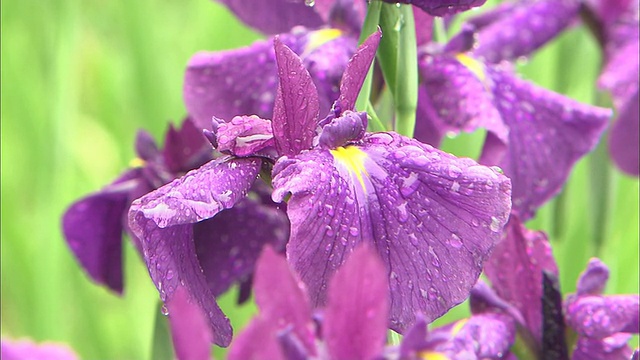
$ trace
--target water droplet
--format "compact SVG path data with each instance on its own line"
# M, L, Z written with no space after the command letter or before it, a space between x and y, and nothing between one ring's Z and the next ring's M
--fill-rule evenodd
M315 4L315 0L305 0L305 5L309 7L313 7Z
M448 170L448 174L452 179L456 179L457 178L462 174L462 170L456 166L452 165L451 165Z
M420 289L420 293L422 297L426 299L427 297L428 299L428 292L424 289Z
M169 311L167 307L163 304L161 307L161 312L164 316L168 316L169 315Z
M453 192L458 192L460 188L460 184L456 181L453 181L451 185L450 190Z
M499 232L500 228L500 223L498 219L496 217L492 216L491 219L491 223L489 227L491 231L495 232Z
M407 210L407 204L406 202L397 206L398 214L398 220L402 223L406 222L408 220L409 216L409 214Z
M171 280L173 278L173 274L174 275L172 270L170 269L169 269L166 274L166 278L167 280Z
M359 229L356 227L350 227L349 231L350 235L354 236L358 236L359 234Z
M460 248L462 246L462 242L460 237L457 234L453 233L452 232L450 239L449 238L449 243L452 247L456 248Z

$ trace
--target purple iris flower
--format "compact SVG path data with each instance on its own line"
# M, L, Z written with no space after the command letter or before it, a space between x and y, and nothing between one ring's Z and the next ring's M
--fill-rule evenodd
M1 350L0 357L4 360L22 360L26 359L35 360L75 360L79 357L68 346L61 344L44 342L46 343L37 344L29 340L13 340L5 338L2 338L1 345Z
M523 55L539 46L566 25L566 21L548 21L556 18L555 10L569 14L576 11L571 3L540 1L525 6L502 9L513 17L495 15L491 23L486 19L478 20L479 42L474 46L475 24L436 53L424 51L419 62L422 83L419 90L419 100L415 135L417 139L437 146L444 134L483 128L488 131L479 163L500 166L513 182L513 210L524 220L530 219L538 208L560 191L575 163L596 145L611 115L610 110L583 104L515 77L509 63L492 64L481 59L497 60ZM504 41L491 41L499 31ZM520 41L523 36L527 38L526 42Z
M209 142L188 118L180 129L169 128L163 150L159 150L149 135L143 131L138 134L136 149L142 161L142 165L126 172L113 183L99 192L77 201L68 209L63 218L63 230L70 247L82 265L93 279L119 293L123 291L122 272L122 237L125 232L129 232L137 248L142 253L141 241L129 230L126 214L133 200L156 189L221 154L214 155ZM263 244L268 243L282 251L288 238L289 224L284 212L278 209L269 197L268 187L258 182L251 190L250 195L241 201L231 210L223 212L217 217L194 226L194 243L196 254L201 260L199 264L206 278L206 284L215 296L222 294L236 281L242 285L239 301L244 301L248 296L253 265ZM237 237L252 239L241 247L229 240Z
M479 165L471 159L461 159L392 132L365 133L367 114L351 111L376 50L381 34L375 33L359 48L347 67L340 85L340 95L328 117L320 120L317 90L301 59L277 38L274 43L280 81L272 121L253 116L240 116L229 122L217 121L209 136L218 149L231 155L210 162L134 202L129 213L130 227L141 240L147 265L163 301L170 301L178 285L187 287L191 299L207 313L216 344L227 345L231 338L231 329L205 282L193 244L194 231L204 219L217 219L223 209L232 209L245 196L262 170L272 169L273 201L287 201L287 214L292 226L286 256L308 288L313 307L327 303L327 286L331 276L358 244L367 243L383 258L391 292L390 326L400 332L413 324L416 312L423 312L430 321L465 299L478 277L484 261L499 238L510 211L510 181L497 170ZM241 248L246 239L232 239Z
M272 39L259 41L248 47L220 52L204 52L196 54L190 59L185 76L183 94L186 108L200 128L210 128L212 116L227 120L238 114L254 114L263 118L271 118L273 109L278 82L277 68ZM295 52L300 55L318 90L321 114L327 113L339 95L340 80L349 59L353 54L357 46L357 38L346 36L338 29L324 29L313 31L297 28L290 33L280 35L280 40Z
M604 65L597 84L602 88L609 91L613 98L613 104L617 112L617 121L613 124L609 137L609 150L615 164L622 170L631 175L636 176L640 175L639 143L640 123L638 91L639 87L639 54L639 2L635 0L591 0L586 2L584 14L600 43L604 54Z
M257 305L260 312L232 343L228 359L290 359L294 358L371 359L382 355L386 337L389 309L388 282L384 267L375 251L367 246L359 246L348 258L344 264L333 276L329 284L327 305L321 310L313 311L305 286L291 269L285 258L276 254L270 247L266 247L258 262L254 285Z
M63 232L71 249L93 280L108 287L112 290L121 293L123 289L122 268L122 237L124 232L128 230L126 215L128 208L133 200L165 184L189 170L197 167L210 160L213 155L206 140L190 119L186 119L180 130L170 126L166 136L164 149L160 151L148 132L140 131L137 136L135 148L141 164L125 172L112 183L100 191L79 200L70 206L63 216ZM139 249L139 244L134 236L134 242Z

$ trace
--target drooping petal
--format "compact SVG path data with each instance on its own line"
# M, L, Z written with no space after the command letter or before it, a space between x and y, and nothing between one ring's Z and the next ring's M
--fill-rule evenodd
M222 158L210 162L178 179L134 201L129 212L129 222L131 230L141 240L145 259L152 279L156 285L163 301L170 301L178 285L186 286L192 300L206 312L216 345L227 346L231 339L231 328L228 320L216 304L215 299L208 286L201 267L197 260L193 235L193 223L212 217L224 209L230 208L245 196L258 174L261 161L255 158L233 159Z
M3 337L1 343L1 352L0 357L4 360L22 360L26 359L35 360L75 360L79 358L69 347L63 344L44 342L46 343L37 344L29 340L13 340Z
M512 215L506 229L506 236L496 247L491 257L485 265L485 272L492 284L494 290L500 297L517 308L523 316L529 330L537 343L540 344L542 340L542 326L543 270L557 274L557 268L546 235L541 232L530 231L524 227L516 216Z
M522 56L527 56L554 38L576 19L581 2L574 0L543 0L541 1L528 1L517 3L518 5L509 9L509 15L501 14L496 21L481 29L477 34L477 43L473 50L474 55L492 63L498 63L503 60L514 60ZM504 8L498 8L497 12L502 12Z
M536 209L559 192L576 162L595 147L611 116L610 110L580 103L527 82L518 79L506 72L495 71L492 76L496 85L494 90L496 105L505 123L509 129L509 139L501 160L489 145L484 148L480 163L500 166L513 181L513 206L524 220L531 218Z
M597 258L590 259L586 270L579 276L577 287L577 295L598 295L602 294L607 281L609 277L609 271L607 266L602 261Z
M442 16L454 14L458 12L469 10L469 9L483 5L487 0L384 0L385 2L411 4L434 16Z
M275 204L269 198L266 203L257 194L263 192L266 185L257 180L248 196L237 203L232 209L223 210L213 218L194 224L194 237L197 255L213 296L221 295L235 282L248 280L254 272L255 263L264 245L269 244L278 251L283 251L288 238L289 230L289 222L285 212L276 208Z
M631 336L627 334L615 334L611 336L603 339L579 338L575 346L571 359L574 360L627 360L631 358L633 351L627 344Z
M325 309L322 333L331 359L372 359L381 354L384 346L387 330L389 306L389 288L387 275L383 264L374 250L365 245L356 249L332 278L329 285L327 305Z
M316 150L304 152L293 158L283 157L274 166L274 201L281 201L291 192L287 211L293 227L287 250L289 259L309 288L312 300L316 305L324 303L328 279L358 243L364 242L372 245L383 259L390 280L391 298L391 326L401 331L412 325L417 311L424 311L429 322L467 297L481 270L483 263L499 236L508 216L510 189L509 180L494 170L480 165L469 159L459 159L431 147L393 133L366 134L361 144L338 148L334 150Z
M426 56L421 64L421 73L425 80L426 92L443 123L447 126L446 131L472 131L479 127L489 130L480 163L500 166L513 181L513 206L515 211L524 221L532 217L536 209L560 191L575 163L595 146L611 115L610 110L582 104L517 78L499 66L485 65L466 55L449 56L445 55L438 57ZM417 121L434 121L428 118Z
M307 6L304 1L276 0L258 1L258 2L242 0L217 0L226 5L240 20L249 26L266 34L275 34L287 32L296 25L300 25L310 28L316 28L321 26L323 22L319 14L314 11L313 7Z
M108 287L118 293L122 293L123 287L122 264L122 248L123 222L130 200L130 194L140 181L141 174L139 168L127 172L112 184L101 191L86 197L72 204L62 217L62 229L66 240L75 256L93 280Z
M356 52L349 61L343 75L340 86L340 94L339 101L342 111L347 110L354 110L356 101L368 72L374 59L382 35L379 29L369 36L358 48Z
M363 112L358 112L358 113L347 110L343 113L341 117L334 119L323 127L318 138L318 144L321 148L330 149L338 147L346 144L349 142L359 141L364 136L367 125L367 114Z
M627 295L593 296L570 296L565 305L567 322L578 334L592 338L603 338L619 332L638 333L640 328L639 309L640 305L638 295Z
M206 360L211 358L210 353L212 337L207 319L201 308L190 299L187 289L181 286L176 289L174 297L166 304L167 308L173 343L177 359L182 360Z
M304 65L299 57L276 37L274 41L274 45L278 70L278 77L280 81L275 101L272 125L276 148L280 155L294 155L304 150L311 148L318 120L319 108L317 89Z

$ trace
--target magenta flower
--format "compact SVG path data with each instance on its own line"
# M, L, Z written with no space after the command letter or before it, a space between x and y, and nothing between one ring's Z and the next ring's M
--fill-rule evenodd
M375 251L365 246L359 246L348 258L344 264L333 276L329 284L328 303L314 318L310 300L304 285L290 268L286 260L267 247L258 262L254 288L257 304L260 312L232 343L228 359L283 359L312 357L338 359L371 359L382 354L386 336L389 306L388 283L384 268Z
M11 340L6 338L2 338L1 345L1 350L0 357L4 360L22 360L26 359L33 360L75 360L79 357L67 346L62 344L46 342L45 343L37 344L29 340Z

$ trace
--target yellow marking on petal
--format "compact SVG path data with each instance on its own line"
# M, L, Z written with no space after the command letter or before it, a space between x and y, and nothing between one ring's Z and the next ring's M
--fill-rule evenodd
M454 326L452 327L451 332L451 336L454 337L459 333L464 326L465 326L469 319L467 317L466 319L462 319L456 322Z
M425 360L449 360L449 358L444 354L439 352L429 351L424 351L418 353L419 358Z
M483 84L486 80L486 75L484 65L479 61L463 53L459 53L455 56L458 61L473 73Z
M315 50L324 44L337 38L342 35L342 31L338 29L328 28L330 29L323 29L311 32L309 36L309 41L304 49L304 53L307 54Z
M367 157L367 154L355 146L349 146L345 147L339 147L334 150L330 150L333 157L347 168L351 172L355 174L363 190L366 192L366 187L364 181L363 175L368 176L367 172L364 165L364 161Z
M142 159L137 157L135 158L133 158L129 163L129 167L134 168L142 167L144 166L146 162Z

